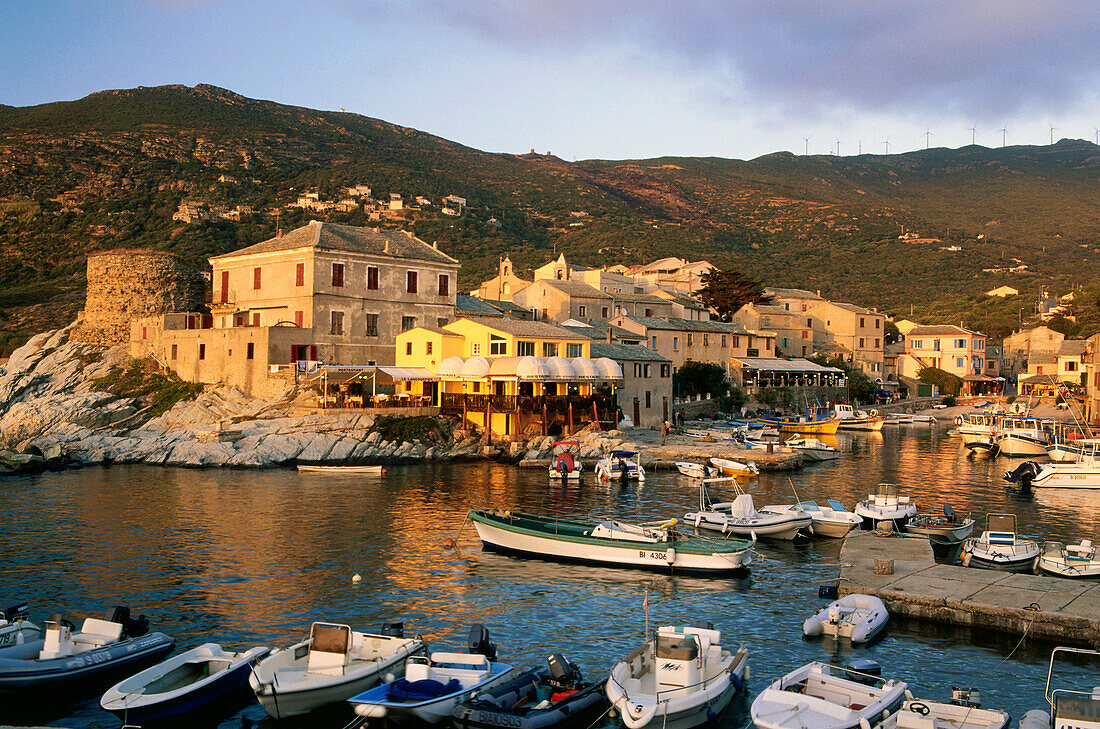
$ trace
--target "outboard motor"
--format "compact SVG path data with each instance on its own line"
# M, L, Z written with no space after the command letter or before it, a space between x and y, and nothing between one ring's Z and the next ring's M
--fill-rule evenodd
M619 458L619 462L620 476L621 485L625 488L628 484L629 480L629 469L624 459Z
M971 688L952 686L952 694L949 703L955 705L976 708L980 708L981 704L979 690Z
M867 685L874 685L881 680L881 665L876 661L868 659L858 659L848 663L845 673L847 678L853 681Z
M693 622L691 627L707 630L715 630L714 624L709 621L703 620L698 620Z
M953 523L957 522L958 518L953 508L950 504L945 503L943 507L944 515L947 521Z
M579 680L579 670L577 666L571 662L562 654L558 653L548 655L546 660L552 676L553 682L558 686L562 688L566 688Z
M1007 481L1020 484L1022 488L1030 486L1030 482L1038 474L1038 465L1033 461L1028 461L1021 463L1016 469L1004 473L1002 478Z
M116 605L111 607L107 613L106 618L109 622L118 623L123 626L123 634L134 638L143 636L148 632L150 624L148 619L144 614L135 619L131 618L130 613L130 609L126 606L120 606Z
M397 622L389 622L383 623L380 634L386 636L400 638L404 638L404 632L403 621L399 621Z
M12 623L18 620L25 620L30 616L29 603L25 601L7 608L3 612L3 617L8 623Z
M469 634L468 643L468 652L472 654L480 654L485 656L491 661L495 661L497 656L496 646L491 642L488 630L480 623L472 624Z

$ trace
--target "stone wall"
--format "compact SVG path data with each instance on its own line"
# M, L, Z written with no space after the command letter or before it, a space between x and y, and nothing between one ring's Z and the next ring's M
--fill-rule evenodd
M103 346L128 343L130 335L130 323L133 319L173 312L194 312L200 310L204 302L206 282L200 273L184 265L173 254L148 250L122 250L90 255L87 262L87 294L81 322L72 335L72 339Z

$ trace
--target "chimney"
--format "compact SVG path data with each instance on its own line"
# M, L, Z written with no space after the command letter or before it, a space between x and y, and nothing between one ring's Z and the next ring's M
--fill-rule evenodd
M607 337L606 339L608 344L612 344L612 330L610 322L608 322Z
M384 242L384 253L388 254L389 252L389 241L387 238Z

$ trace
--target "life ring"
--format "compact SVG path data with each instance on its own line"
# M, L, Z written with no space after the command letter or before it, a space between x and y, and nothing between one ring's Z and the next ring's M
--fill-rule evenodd
M875 417L876 417L880 414L878 409L871 409L869 412L870 416Z

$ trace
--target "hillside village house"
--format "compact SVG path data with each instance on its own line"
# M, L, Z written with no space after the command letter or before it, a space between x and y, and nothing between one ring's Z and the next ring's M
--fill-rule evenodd
M733 320L747 330L763 330L775 333L775 349L785 356L792 357L806 357L814 353L813 327L806 325L801 313L792 312L784 306L773 304L750 303L745 305L734 315Z
M268 391L271 371L309 362L350 366L394 365L396 334L423 324L438 327L454 317L457 261L408 233L315 222L241 250L209 259L213 269L213 294L209 316L183 312L134 321L131 327L131 351L135 356L154 355L187 381L231 383L254 395Z
M675 257L668 257L630 269L630 275L636 283L644 286L648 290L653 287L659 287L666 290L690 296L702 287L701 278L716 267L706 261L689 262Z
M885 322L886 316L874 310L839 302L821 301L804 313L802 323L813 327L814 346L817 351L834 351L842 354L847 361L856 365L865 374L873 379L883 379Z
M672 306L671 317L699 321L707 321L711 320L710 310L697 299L683 293L668 291L657 287L650 292L652 296L669 301Z
M533 284L519 292L513 298L513 302L532 311L538 320L560 322L570 319L586 321L605 321L620 314L650 316L671 316L674 307L670 301L650 295L627 292L607 293L581 281L536 278Z
M1043 353L1054 355L1059 351L1065 338L1064 334L1044 326L1040 326L1029 329L1023 329L1010 335L1003 340L1002 351L1003 368L1006 376L1016 376L1029 371L1030 359L1033 353Z
M498 262L498 272L497 276L482 282L478 289L472 291L470 294L478 298L511 302L515 294L531 285L532 281L526 280L515 275L513 265L509 257L506 256Z
M674 372L687 361L708 362L718 364L729 372L731 358L759 357L771 354L774 346L774 333L749 331L737 324L715 321L695 321L673 318L666 319L620 315L611 320L611 324L641 337L644 345L666 357L672 362Z
M1064 340L1057 352L1035 351L1029 356L1027 372L1019 377L1019 390L1022 395L1055 396L1063 386L1075 386L1087 391L1089 378L1089 368L1092 363L1093 358L1089 340Z
M624 381L620 366L608 358L592 358L591 338L552 324L497 317L462 318L441 327L416 327L397 335L397 367L422 367L433 373L438 380L436 395L441 412L455 415L491 432L494 437L512 439L525 435L569 433L595 420L604 428L614 428L618 423L615 390ZM415 381L400 383L397 396L407 393L417 396L425 395L425 384Z
M1100 332L1087 339L1088 360L1086 364L1086 374L1087 382L1084 412L1085 420L1095 428L1100 426Z
M898 372L901 377L916 378L924 367L939 368L964 380L964 393L987 392L995 386L996 380L984 374L986 367L986 335L953 325L920 325L910 329L905 336L905 354L898 358Z

